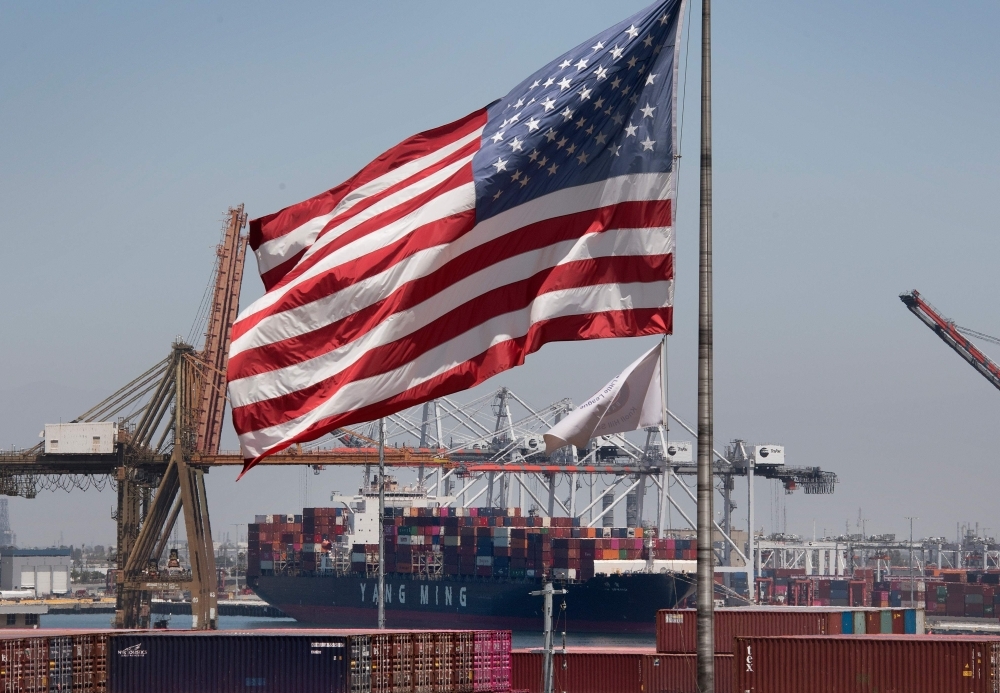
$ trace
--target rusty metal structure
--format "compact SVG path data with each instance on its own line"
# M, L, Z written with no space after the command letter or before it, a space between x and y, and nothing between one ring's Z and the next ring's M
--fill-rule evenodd
M248 221L242 205L229 209L217 253L204 344L200 352L184 342L176 342L162 368L157 368L160 377L154 389L152 376L142 380L138 387L153 391L130 435L126 434L137 462L148 456L164 458L168 432L173 440L162 474L125 462L116 469L118 485L118 526L119 580L115 625L120 628L148 627L152 592L162 589L187 589L191 594L193 629L215 629L217 620L216 569L203 466L190 464L197 456L218 453L225 407L226 373L231 329L237 313L247 241L243 230ZM188 573L164 573L158 568L168 539L181 512L186 530L191 564ZM132 389L112 395L114 402L133 402L138 394ZM156 447L151 447L154 432L162 428ZM166 425L162 425L169 407L173 409ZM158 477L154 491L151 483Z
M100 479L110 477L117 487L118 590L115 624L121 628L149 627L150 601L153 591L183 589L191 592L194 629L214 629L217 617L216 575L212 537L204 480L205 465L197 460L218 453L225 406L226 371L231 328L236 316L247 244L246 217L242 204L227 211L208 296L204 346L199 350L180 339L172 345L169 356L80 416L73 422L118 421L118 440L113 454L45 454L43 445L0 455L0 494L34 497L40 489L102 486ZM187 535L191 565L188 571L162 571L159 566L170 534L182 515Z

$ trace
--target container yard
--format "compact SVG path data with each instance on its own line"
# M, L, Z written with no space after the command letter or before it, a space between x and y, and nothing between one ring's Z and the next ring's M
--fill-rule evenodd
M251 633L162 631L7 631L0 632L2 655L0 685L6 693L37 693L43 691L80 691L84 693L239 693L249 690L276 693L506 693L511 690L511 633L498 631L271 631Z
M491 3L464 3L460 11L400 3L389 13L357 3L314 4L307 13L230 4L102 12L71 4L54 13L24 2L0 24L5 133L0 208L8 227L3 357L0 368L0 693L1000 693L1000 541L993 537L992 414L1000 367L988 354L1000 338L961 325L994 306L996 136L990 120L1000 7L927 14L893 2L869 7L717 8L722 151L713 152L713 3L651 0L624 11L555 0L499 23ZM916 276L971 311L951 318L907 285ZM975 387L934 366L942 342L977 372ZM247 196L209 227L196 224L235 185ZM189 327L157 292L196 309Z

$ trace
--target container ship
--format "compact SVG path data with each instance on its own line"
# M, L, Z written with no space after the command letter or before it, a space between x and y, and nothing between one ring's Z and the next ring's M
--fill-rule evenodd
M693 594L696 547L693 540L655 538L639 528L581 527L578 519L522 516L519 509L447 507L453 498L428 496L421 487L401 487L391 482L385 492L385 609L388 628L489 628L534 631L542 626L542 598L529 594L548 579L569 592L556 600L556 617L572 632L655 632L657 610L676 608ZM258 515L248 529L247 583L264 600L300 622L334 627L370 627L377 621L378 587L378 493L368 486L354 496L332 496L333 507L304 508L301 515Z

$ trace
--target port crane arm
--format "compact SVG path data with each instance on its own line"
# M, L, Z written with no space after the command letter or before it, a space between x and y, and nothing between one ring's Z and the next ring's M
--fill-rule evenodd
M953 322L944 317L915 290L900 295L900 299L906 307L994 386L1000 390L1000 367L976 347L962 332L1000 344L997 338L959 327Z
M1000 338L995 337L964 327L956 325L956 329L961 333L967 336L972 337L1000 345Z

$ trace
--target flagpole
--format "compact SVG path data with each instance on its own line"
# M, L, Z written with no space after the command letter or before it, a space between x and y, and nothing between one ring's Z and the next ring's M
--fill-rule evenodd
M661 474L661 483L657 522L657 538L663 538L665 529L666 507L669 496L669 477L670 467L667 450L667 444L669 428L667 409L668 409L668 382L667 359L667 335L664 334L660 345L661 387L661 451L663 456L664 464Z
M379 443L378 447L379 469L379 516L378 529L379 533L378 540L379 563L378 578L378 626L380 630L385 629L385 609L384 605L385 599L384 579L385 569L385 541L384 524L385 502L385 462L384 439L385 430L384 419L379 418Z
M712 304L712 161L711 138L711 0L702 0L702 68L700 190L700 231L698 391L697 558L697 654L698 690L702 693L714 693L714 560L712 544L713 534L713 475L712 471L713 429L713 327Z

